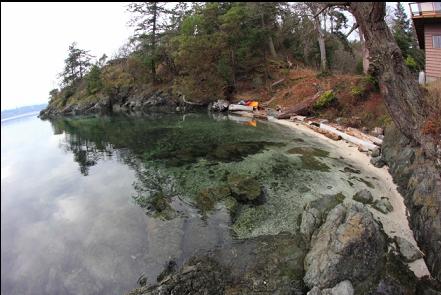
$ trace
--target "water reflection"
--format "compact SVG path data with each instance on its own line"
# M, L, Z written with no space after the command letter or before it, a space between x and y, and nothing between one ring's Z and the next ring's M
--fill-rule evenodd
M139 123L129 120L86 118L82 120L59 120L50 124L34 118L2 124L2 173L1 198L1 266L2 270L1 289L3 294L121 294L135 287L140 274L146 273L149 282L153 282L162 270L164 264L172 258L181 263L197 250L210 249L230 242L228 227L229 217L227 212L219 210L208 220L202 220L197 210L175 197L171 180L152 168L148 168L142 160L144 151L159 138L164 129L158 126L146 135L146 121ZM182 214L171 220L149 217L130 197L159 190L166 193L171 205Z

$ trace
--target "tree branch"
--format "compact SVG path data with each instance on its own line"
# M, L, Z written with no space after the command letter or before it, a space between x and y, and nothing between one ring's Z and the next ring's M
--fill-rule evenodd
M349 5L351 3L349 2L319 2L319 3L324 5L322 9L317 13L314 15L314 19L315 18L319 15L325 10L331 7L336 6L341 6L345 7Z
M354 23L352 27L349 32L345 35L345 38L347 38L353 31L359 27L358 23Z

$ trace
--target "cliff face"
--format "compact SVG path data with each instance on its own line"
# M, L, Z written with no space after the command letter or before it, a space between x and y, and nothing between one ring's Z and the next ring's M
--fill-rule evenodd
M407 207L410 212L409 221L412 228L415 234L415 238L418 243L420 248L424 251L426 263L433 277L441 282L441 173L441 169L440 164L433 159L427 158L420 147L416 145L402 134L395 127L386 129L386 131L383 147L383 157L389 167L390 172L398 186L398 189L403 196Z

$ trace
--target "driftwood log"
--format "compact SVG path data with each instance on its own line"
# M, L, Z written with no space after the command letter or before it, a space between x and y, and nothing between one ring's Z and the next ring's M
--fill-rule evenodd
M182 100L185 104L192 105L203 106L206 104L202 103L199 103L187 101L185 99L185 95L182 96Z
M327 137L336 141L341 140L342 138L341 136L331 132L325 130L321 128L314 125L305 125L308 127L313 130L326 136Z
M362 150L373 150L377 148L377 146L372 142L368 140L364 140L340 131L333 127L332 126L321 123L320 128L328 132L333 133L338 136L347 141L357 145L358 146L362 148Z
M324 92L320 91L314 95L297 104L292 107L285 109L281 114L277 115L277 119L288 119L292 116L299 115L305 115L309 113L311 108L318 99L322 94Z
M246 111L251 112L253 111L253 107L251 106L240 105L234 104L230 104L228 108L229 111Z
M347 128L346 129L346 133L352 136L354 136L361 139L366 141L370 141L377 145L382 145L382 139L372 136L369 135L364 133L359 130L354 128L349 127Z

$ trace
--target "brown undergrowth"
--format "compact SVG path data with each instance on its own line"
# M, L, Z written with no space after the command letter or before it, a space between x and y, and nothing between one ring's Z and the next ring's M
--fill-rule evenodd
M299 67L290 70L282 69L277 69L272 74L273 78L268 84L285 79L272 88L270 87L253 88L249 84L243 82L237 85L237 91L233 101L238 101L242 99L255 99L271 108L286 108L295 105L312 96L319 91L325 91L332 90L337 100L325 108L315 111L314 116L332 121L337 121L344 125L357 128L366 127L369 129L376 127L384 127L392 121L383 102L382 97L373 79L368 76L344 74L337 74L321 75L316 71L312 69L304 67Z

